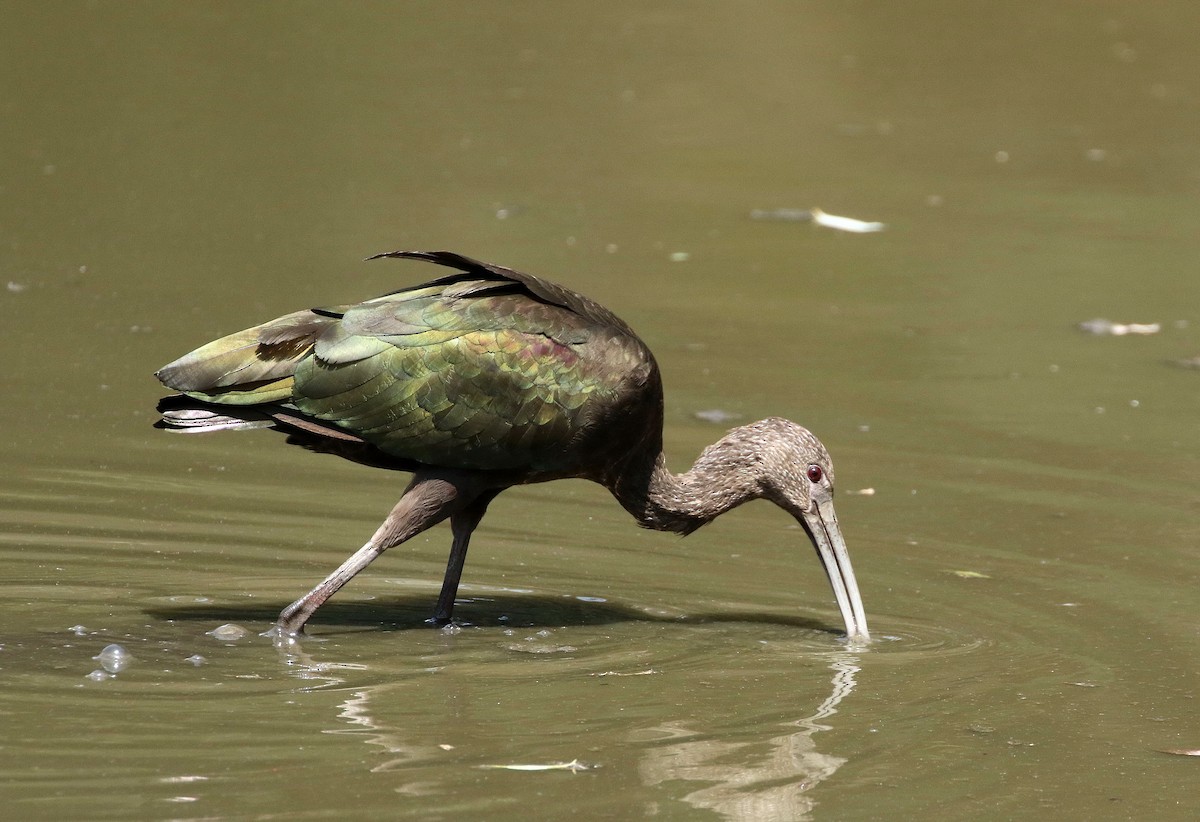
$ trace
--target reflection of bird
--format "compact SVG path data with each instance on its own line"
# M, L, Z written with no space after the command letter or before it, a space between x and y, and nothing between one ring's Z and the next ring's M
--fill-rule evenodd
M370 464L414 472L410 486L372 538L329 577L281 613L277 627L283 635L296 634L323 603L382 552L449 517L454 541L433 622L449 623L470 537L494 497L514 485L578 476L603 484L643 527L687 534L748 499L767 498L795 516L811 538L830 580L849 636L868 636L864 610L832 503L833 469L827 449L805 428L776 417L734 429L703 452L690 471L678 476L668 472L662 450L663 395L659 370L648 348L621 319L586 297L535 277L447 252L394 252L377 256L419 259L456 269L454 274L355 305L299 311L210 343L159 370L156 375L165 386L185 394L162 400L160 428L192 432L270 426L290 433L294 442Z

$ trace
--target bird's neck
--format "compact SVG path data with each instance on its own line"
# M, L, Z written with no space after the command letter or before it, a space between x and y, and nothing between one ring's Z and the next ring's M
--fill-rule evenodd
M608 485L617 499L645 528L687 534L714 519L722 513L761 495L756 474L753 470L753 456L738 448L736 438L731 435L706 449L687 472L675 475L667 468L664 454L660 452L640 465L628 467Z

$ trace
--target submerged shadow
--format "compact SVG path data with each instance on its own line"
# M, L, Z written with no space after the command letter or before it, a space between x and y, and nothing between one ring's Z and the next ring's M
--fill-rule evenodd
M747 623L781 626L837 634L842 632L819 620L797 616L759 612L695 612L683 614L655 614L639 609L608 602L583 601L569 596L554 597L517 594L489 594L485 596L460 597L455 609L455 624L480 627L558 627L603 625L626 622L644 622L690 624ZM433 610L433 597L423 595L368 602L330 602L321 607L310 623L312 627L349 627L386 631L432 628L427 621ZM144 612L153 618L165 620L274 623L286 603L274 604L195 604L147 608Z

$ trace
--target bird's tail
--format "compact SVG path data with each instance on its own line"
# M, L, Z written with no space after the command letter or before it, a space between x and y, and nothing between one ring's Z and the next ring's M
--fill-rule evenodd
M171 432L186 433L202 433L231 430L244 430L271 427L276 423L269 415L245 407L229 406L220 409L179 394L161 399L157 409L162 417L154 426Z
M289 401L292 396L295 370L299 362L309 353L316 339L340 315L306 310L294 313L211 342L160 369L155 375L164 385L194 399L221 405L246 406ZM219 422L203 423L196 417L173 427L205 427L210 430Z

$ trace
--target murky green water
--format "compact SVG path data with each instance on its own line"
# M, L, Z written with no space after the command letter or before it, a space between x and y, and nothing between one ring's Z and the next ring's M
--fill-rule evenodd
M1195 818L1200 760L1161 751L1200 748L1197 690L1200 665L1200 374L1169 362L1200 355L1200 60L1193 3L845 3L586 5L5 3L0 9L0 310L5 368L0 450L0 795L11 818L181 819L330 818L628 819ZM357 260L399 247L449 248L557 279L614 307L656 349L668 386L667 450L679 469L726 428L695 418L696 411L793 418L820 433L838 462L839 508L877 641L864 650L839 643L837 608L807 542L783 513L760 502L686 539L640 531L600 488L574 481L514 490L494 504L471 549L456 635L426 628L450 540L442 527L393 550L318 614L301 649L282 653L256 632L365 540L398 496L405 478L290 449L266 432L185 438L152 431L155 368L209 338L298 308L364 298L430 276L421 265ZM752 209L811 208L889 223L883 234L858 234L748 218ZM1073 327L1093 317L1163 325L1152 336L1090 337ZM88 679L105 645L122 644L134 661L115 677ZM251 632L230 642L206 634L226 622ZM575 762L575 769L497 769Z

